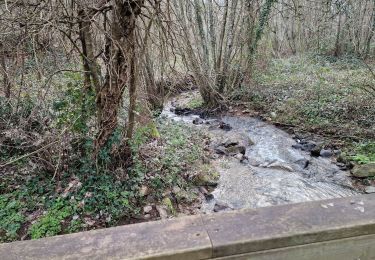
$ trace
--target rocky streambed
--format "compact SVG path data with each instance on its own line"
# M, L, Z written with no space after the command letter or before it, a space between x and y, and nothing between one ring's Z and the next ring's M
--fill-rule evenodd
M333 158L335 151L317 149L317 144L313 142L304 140L298 140L282 130L268 123L256 118L237 116L224 116L217 118L207 118L203 119L187 110L176 108L174 99L166 104L161 116L188 124L195 125L203 130L211 137L212 163L220 177L217 186L206 198L202 206L202 211L207 213L245 208L254 208L291 203L325 199L352 196L360 193L353 187L349 172L345 170L345 165L335 164Z

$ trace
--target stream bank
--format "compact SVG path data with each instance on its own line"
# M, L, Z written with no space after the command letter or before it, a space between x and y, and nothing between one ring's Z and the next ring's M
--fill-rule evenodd
M210 192L203 203L201 210L206 213L246 208L254 208L300 202L352 196L360 193L353 185L349 172L344 166L336 165L334 151L327 151L321 150L315 157L313 151L318 145L311 141L303 140L298 140L284 131L270 124L259 119L250 117L225 115L205 119L178 105L186 103L185 99L189 99L190 93L184 93L180 96L173 98L165 106L161 116L190 125L194 125L210 136L211 140L210 144L212 164L216 171L221 175L216 188L207 187Z

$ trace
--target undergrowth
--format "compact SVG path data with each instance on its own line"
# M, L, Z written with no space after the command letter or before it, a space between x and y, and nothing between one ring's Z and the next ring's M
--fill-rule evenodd
M92 155L95 133L92 129L94 124L94 102L93 93L89 91L82 92L82 78L73 73L66 73L61 81L60 93L48 109L41 106L37 99L30 97L23 97L16 110L14 104L5 104L3 99L0 109L0 166L0 243L23 239L34 239L50 236L112 226L141 221L145 221L142 210L145 205L166 205L173 214L184 211L184 206L194 205L198 200L198 192L192 181L201 170L205 136L198 131L174 122L159 119L147 125L137 127L130 145L132 157L126 169L119 158L114 161L113 153L119 150L124 131L121 127L116 130L104 148L100 151L98 160L94 162Z
M358 141L365 139L373 140L375 136L375 109L373 105L374 95L370 94L368 86L374 86L375 82L364 62L354 57L338 58L311 54L273 60L266 71L256 73L252 84L237 91L233 98L244 102L248 107L261 112L267 117L271 117L277 122L294 125L301 129L325 135L337 136L346 139Z

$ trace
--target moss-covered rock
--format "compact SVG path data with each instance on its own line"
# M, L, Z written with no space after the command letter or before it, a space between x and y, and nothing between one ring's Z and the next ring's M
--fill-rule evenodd
M375 177L375 162L366 164L362 165L356 165L352 171L353 176L360 178Z

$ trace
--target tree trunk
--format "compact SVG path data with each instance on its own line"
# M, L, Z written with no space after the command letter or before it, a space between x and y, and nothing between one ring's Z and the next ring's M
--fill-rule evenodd
M81 9L78 13L80 19L79 24L79 35L82 47L82 57L83 67L85 71L85 86L90 89L93 86L96 91L98 91L100 87L99 77L100 73L96 64L94 54L93 40L91 30L91 17L89 17L84 9Z
M118 113L123 101L123 94L129 79L128 70L130 60L129 53L130 46L129 39L131 38L136 26L136 20L141 12L141 9L144 3L144 0L128 0L130 1L115 0L114 3L113 18L111 26L111 36L108 48L109 48L109 55L110 59L107 63L107 73L105 83L100 88L97 94L98 122L99 131L95 143L95 156L106 144L118 125Z
M3 79L4 93L5 98L9 99L10 97L11 92L10 90L11 86L7 70L6 61L6 53L4 45L1 42L0 45L0 50L2 51L1 56L1 70L3 75Z

